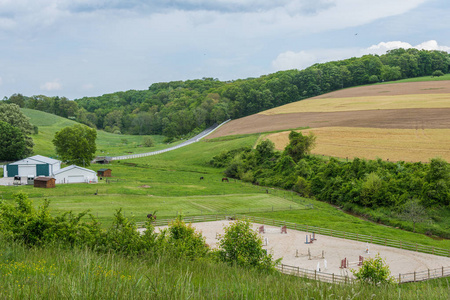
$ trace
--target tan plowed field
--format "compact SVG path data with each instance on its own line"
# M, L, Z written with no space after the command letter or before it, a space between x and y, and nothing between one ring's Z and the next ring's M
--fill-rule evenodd
M395 161L417 161L428 162L430 158L437 157L450 161L450 129L389 129L367 128L335 127L326 127L303 130L304 135L313 132L317 137L317 144L311 153L328 156L331 152L335 157L347 158L351 159L355 157L370 159L380 158L384 160ZM289 142L288 136L289 132L283 132L271 134L265 137L274 142L277 149L282 150Z
M208 137L209 138L231 135L268 132L310 127L317 136L317 145L313 153L345 158L359 157L368 159L379 158L395 161L401 160L410 161L427 161L434 157L441 157L450 162L450 81L400 83L359 87L341 90L305 100L289 104L260 113L229 122ZM287 133L269 136L276 142L278 149L287 143Z

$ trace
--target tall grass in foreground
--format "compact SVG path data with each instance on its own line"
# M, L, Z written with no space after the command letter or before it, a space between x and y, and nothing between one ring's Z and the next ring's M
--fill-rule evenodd
M275 273L262 273L256 270L233 267L220 263L213 263L209 260L188 261L181 259L176 260L169 257L150 258L145 256L128 258L115 254L98 254L88 250L78 249L63 249L57 246L29 249L15 243L0 241L0 299L138 299L450 299L450 285L447 278L422 283L376 287L359 285L333 285Z

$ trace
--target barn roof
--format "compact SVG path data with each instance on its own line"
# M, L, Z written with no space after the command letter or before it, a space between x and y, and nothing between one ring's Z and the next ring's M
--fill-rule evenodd
M99 171L103 172L108 170L112 170L108 168L102 168L97 171Z
M43 164L41 163L51 164L60 163L60 161L58 160L43 156L39 155L35 155L12 163L9 165L23 165L40 163Z
M34 181L45 181L45 182L53 179L54 181L54 178L52 177L38 176L40 177L36 177L35 176Z
M76 169L89 172L95 174L95 171L88 169L75 165L72 165L61 169L54 172L54 176L55 175L74 169Z

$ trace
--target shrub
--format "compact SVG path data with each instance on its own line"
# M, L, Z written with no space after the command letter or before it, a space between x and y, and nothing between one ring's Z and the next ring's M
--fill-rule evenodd
M444 76L444 74L441 70L437 70L432 73L432 77L437 77Z
M377 254L375 258L369 258L365 260L359 270L351 270L353 274L359 282L376 285L387 284L391 284L395 282L395 278L390 275L390 271L384 260Z
M174 257L185 257L190 259L194 259L204 257L209 251L209 246L205 243L205 239L201 233L195 231L191 224L186 225L180 214L169 226L169 244L174 247L172 249Z
M150 137L146 137L143 142L144 146L147 147L152 147L154 146L154 142L152 138Z
M262 241L257 232L251 229L250 224L248 220L237 220L227 227L225 227L225 233L220 242L220 249L218 252L219 259L230 264L235 264L246 267L255 267L266 270L273 270L275 266L279 263L279 260L273 261L272 255L266 253L266 250L262 248Z

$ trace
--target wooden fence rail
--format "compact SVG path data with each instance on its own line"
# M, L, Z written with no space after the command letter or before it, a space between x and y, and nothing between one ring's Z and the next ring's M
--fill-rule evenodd
M305 269L296 266L292 266L281 264L276 267L280 272L284 274L296 276L324 282L339 284L345 284L352 283L353 279L347 276L337 275L339 274L319 272L311 270Z

